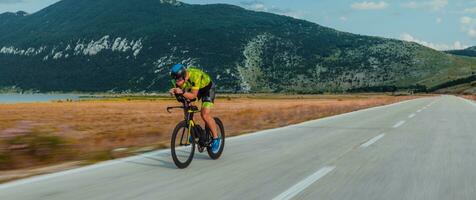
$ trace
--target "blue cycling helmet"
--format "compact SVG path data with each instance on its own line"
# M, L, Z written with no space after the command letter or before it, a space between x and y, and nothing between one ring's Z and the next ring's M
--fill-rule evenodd
M184 78L186 75L186 67L182 64L177 64L173 66L170 72L170 76L174 79L177 80L175 79Z

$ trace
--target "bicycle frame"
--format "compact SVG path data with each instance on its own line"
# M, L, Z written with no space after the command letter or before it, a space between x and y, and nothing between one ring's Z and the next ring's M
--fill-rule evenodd
M170 110L179 108L184 110L184 119L187 123L188 124L188 128L187 139L192 133L192 131L195 126L195 123L193 119L195 113L202 112L197 108L199 107L191 105L191 102L185 99L182 95L178 95L177 97L176 95L177 100L183 104L184 105L180 106L167 107L167 112L171 113L171 111ZM189 144L188 138L186 141L187 141L186 144Z

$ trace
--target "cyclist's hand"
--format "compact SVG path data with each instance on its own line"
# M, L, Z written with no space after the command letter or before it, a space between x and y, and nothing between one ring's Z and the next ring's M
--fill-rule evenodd
M183 90L179 88L173 88L169 90L169 93L172 95L178 95L183 94Z
M174 93L175 89L176 88L171 88L169 91L169 92L171 96L175 95L175 91Z
M175 88L175 94L183 94L183 90L179 88Z

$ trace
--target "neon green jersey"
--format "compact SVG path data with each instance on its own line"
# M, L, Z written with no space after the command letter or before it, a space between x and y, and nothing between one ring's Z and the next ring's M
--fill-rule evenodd
M201 89L207 86L211 83L211 79L209 75L203 71L193 66L192 66L188 68L187 71L189 75L189 79L182 85L182 89L186 89L197 90Z

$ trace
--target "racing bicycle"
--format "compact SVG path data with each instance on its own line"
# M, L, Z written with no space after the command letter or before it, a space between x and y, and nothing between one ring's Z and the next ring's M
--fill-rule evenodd
M219 149L216 153L212 151L211 145L213 138L211 130L207 125L203 128L193 120L195 114L200 112L197 106L193 106L193 101L188 100L182 95L176 95L177 100L182 103L182 106L167 107L167 112L171 113L171 109L182 109L184 113L184 120L178 123L173 131L171 141L171 155L176 166L181 169L188 167L192 161L195 151L195 146L197 146L197 150L202 153L206 150L210 158L214 160L218 159L221 155L223 151L225 143L225 130L222 121L216 117L214 119L217 125L217 131L219 139L221 140Z

